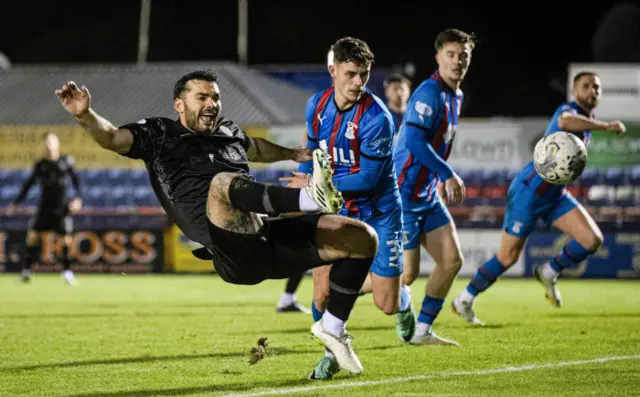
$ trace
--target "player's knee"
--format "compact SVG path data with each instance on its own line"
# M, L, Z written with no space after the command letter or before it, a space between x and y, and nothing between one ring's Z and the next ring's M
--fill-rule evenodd
M375 256L378 250L378 236L374 228L363 222L359 222L351 226L348 236L352 236L357 243L353 253L366 258L373 257Z
M516 263L518 259L522 249L518 246L514 246L505 248L501 247L498 251L496 256L498 260L503 266L507 268L511 266Z
M414 270L406 271L403 270L402 281L404 285L410 286L414 283L418 276L418 272L412 271Z
M418 277L419 273L419 257L415 258L412 251L410 254L405 251L405 255L403 259L404 263L402 276L402 280L403 284L409 286L413 284Z
M581 244L585 248L590 251L593 252L597 251L601 246L603 242L603 238L602 233L598 230L586 237L582 243Z
M498 252L497 258L500 263L505 267L509 267L516 263L517 260L520 252L512 250L501 254L499 253Z
M461 268L463 263L463 254L458 250L454 250L450 255L445 258L444 264L445 268L449 271L457 274Z
M384 314L388 315L392 315L396 313L398 308L399 301L399 297L391 294L384 294L383 296L379 296L374 295L374 303Z

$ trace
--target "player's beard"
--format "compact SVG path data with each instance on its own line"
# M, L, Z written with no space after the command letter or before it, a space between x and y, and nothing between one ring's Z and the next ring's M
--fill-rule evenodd
M193 131L204 133L208 133L213 131L217 121L217 113L212 118L212 123L210 124L202 122L200 118L202 116L202 112L198 112L187 109L185 113L185 120L187 128Z

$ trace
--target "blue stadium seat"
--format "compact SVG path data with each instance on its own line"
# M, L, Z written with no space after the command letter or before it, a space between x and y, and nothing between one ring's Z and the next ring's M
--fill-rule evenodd
M598 177L599 175L598 170L592 168L588 168L583 171L583 172L579 179L580 183L583 188L588 188L598 183Z
M630 169L630 174L629 183L633 186L640 186L640 166L635 166Z
M129 173L129 169L120 169L117 168L113 169L108 169L106 173L107 173L107 183L111 186L128 186L132 184L132 179Z
M20 190L20 186L16 185L3 185L0 189L0 205L5 206L9 205L17 196Z
M146 186L140 187L134 187L132 191L133 200L133 204L137 206L144 206L157 205L157 199L155 199L155 195L152 189Z
M115 186L109 190L110 194L110 200L114 206L132 206L134 203L132 192L132 188L129 186Z
M131 182L132 186L150 186L150 183L147 171L145 168L141 168L143 169L131 169L129 172L131 178Z
M28 169L0 169L0 186L15 185L20 185L24 183L32 172L32 170Z
M623 169L615 167L611 167L603 171L603 184L616 187L624 184L625 175Z
M92 207L105 207L109 201L108 199L109 189L106 189L102 186L97 185L89 187L86 191L86 197L84 201L87 206Z
M83 171L83 178L87 186L106 185L108 184L108 170L98 169L88 169Z

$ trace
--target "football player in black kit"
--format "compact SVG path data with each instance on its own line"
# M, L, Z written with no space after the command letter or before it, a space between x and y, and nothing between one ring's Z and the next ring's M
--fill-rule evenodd
M24 184L20 193L8 209L8 214L13 214L16 206L24 200L29 190L35 183L39 183L41 187L41 197L36 215L31 220L28 227L25 249L22 259L21 281L26 282L30 281L32 277L32 263L38 259L38 244L40 240L40 232L52 232L56 234L56 238L63 240L62 255L59 259L63 266L62 276L67 283L75 286L77 282L70 267L71 263L69 252L72 240L72 230L73 226L71 215L79 210L82 204L81 198L77 197L69 201L67 197L67 191L66 178L70 177L79 197L80 195L80 186L78 177L74 170L72 157L60 154L60 144L58 136L52 133L46 133L43 138L44 144L44 157L35 163L33 171Z
M221 98L216 74L209 70L199 70L187 74L175 82L172 105L179 115L177 119L151 117L118 127L96 113L91 106L91 97L87 88L70 81L56 91L61 104L102 147L128 157L145 161L153 189L164 209L188 238L205 246L193 253L201 259L211 259L218 275L229 284L254 285L268 279L284 279L321 265L334 263L330 275L331 286L329 302L323 317L311 327L312 334L334 353L341 367L353 373L361 373L363 368L351 345L351 337L346 331L346 323L377 251L378 241L376 232L363 222L336 215L345 202L331 182L332 173L326 153L302 148L291 149L279 146L264 139L249 137L232 121L221 117ZM304 162L313 160L314 168L308 187L300 189L261 183L249 176L248 162L275 162L281 160Z

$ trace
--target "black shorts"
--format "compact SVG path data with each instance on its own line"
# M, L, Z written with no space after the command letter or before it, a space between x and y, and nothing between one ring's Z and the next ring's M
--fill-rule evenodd
M44 212L39 212L30 221L27 229L39 232L46 232L44 231L54 232L59 235L67 235L73 233L73 222L72 217L67 214L50 213Z
M318 249L315 244L315 237L320 214L307 214L293 217L267 218L263 220L264 224L256 235L250 235L227 231L216 226L209 222L209 229L213 246L208 247L212 254L214 267L222 279L232 284L253 285L268 279L284 279L331 262L323 261L319 256Z

